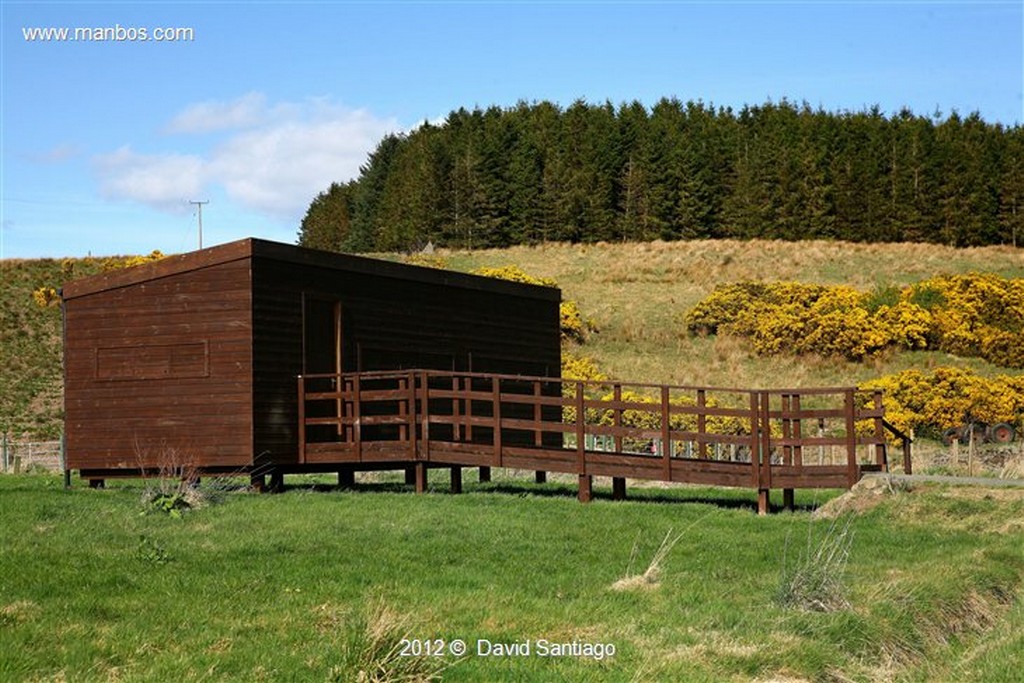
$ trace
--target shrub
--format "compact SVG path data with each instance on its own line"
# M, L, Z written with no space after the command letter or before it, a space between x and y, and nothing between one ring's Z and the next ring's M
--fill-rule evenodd
M595 361L588 356L578 355L568 351L563 351L561 359L561 375L563 379L594 381L603 381L609 378L602 372Z
M880 288L867 295L845 286L828 287L791 282L768 283L742 282L719 286L686 315L687 330L695 334L722 333L750 337L756 352L767 355L785 352L810 353L859 360L887 349L937 349L963 356L978 356L1005 367L1024 368L1024 279L1007 279L991 274L974 274L937 277L900 290L893 287Z
M483 267L472 270L471 273L478 275L517 282L552 287L558 287L557 283L554 279L537 277L529 274L516 265L507 265L500 267Z
M42 286L33 291L32 296L35 303L42 308L48 308L54 306L59 305L60 298L55 288L47 286Z
M968 371L950 367L940 367L927 375L915 369L880 378L864 384L861 389L882 389L887 421L906 433L912 430L937 437L946 428L959 426L976 421L992 424L1000 422L1015 423L1024 413L1024 377L1000 375L993 378L985 378Z

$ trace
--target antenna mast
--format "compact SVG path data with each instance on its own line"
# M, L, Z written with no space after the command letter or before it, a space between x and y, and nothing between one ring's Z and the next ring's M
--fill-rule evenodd
M198 239L199 249L203 249L202 216L202 208L204 204L209 204L209 200L190 200L189 203L193 205L197 206L198 228Z

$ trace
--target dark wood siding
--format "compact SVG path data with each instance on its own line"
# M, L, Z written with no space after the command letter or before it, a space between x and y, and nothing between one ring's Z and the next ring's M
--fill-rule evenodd
M340 349L341 371L418 368L558 376L560 363L558 295L556 290L305 249L258 240L244 240L66 284L64 292L66 330L65 421L69 467L80 470L105 471L160 467L168 458L212 468L297 463L297 376L304 371L304 349L317 357L310 367L331 367L329 353ZM303 335L333 333L340 320L341 338L306 340ZM305 321L305 311L315 311L317 321Z
M252 359L249 259L243 258L167 275L154 267L155 278L129 284L122 273L110 282L113 288L76 294L73 287L65 300L66 348L65 398L68 463L72 469L125 469L162 466L172 460L211 467L248 466L252 456L252 396L250 382Z
M296 377L303 368L303 295L340 301L342 316L342 371L425 368L466 371L486 364L486 371L558 376L560 368L558 292L509 287L507 283L478 283L479 278L446 282L440 274L422 278L406 277L406 270L383 263L375 274L372 261L351 259L347 268L333 268L319 260L285 259L253 255L254 310L255 450L270 462L289 463L297 461ZM306 250L294 250L300 257Z

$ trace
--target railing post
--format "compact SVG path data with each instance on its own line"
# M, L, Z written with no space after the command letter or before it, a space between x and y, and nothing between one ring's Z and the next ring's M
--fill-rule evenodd
M705 412L706 406L706 391L700 388L697 392L697 406L698 410L697 419L698 445L698 458L707 460L708 456L707 442L704 440L706 432L706 423L707 417Z
M844 393L844 411L846 427L847 471L848 487L852 488L857 480L857 455L856 451L857 443L855 417L855 398L853 389L847 389Z
M772 435L771 437L770 391L761 391L761 428L759 488L765 493L766 501L768 493L772 487L771 453Z
M420 411L421 419L421 435L423 454L425 460L430 460L430 448L431 442L430 438L429 385L429 377L425 371L418 376L421 382L421 407Z
M492 376L491 381L492 385L493 417L493 430L494 466L503 467L501 416L501 398L500 379Z
M802 469L803 465L802 450L803 444L802 430L801 395L795 394L793 398L792 408L798 416L793 425L793 433L798 442L794 449L794 460L793 464L798 468Z
M672 449L670 429L670 394L668 386L663 385L661 388L661 420L663 475L665 481L671 481L671 461Z
M361 382L360 375L356 374L353 379L353 391L354 395L353 402L353 430L356 448L357 461L362 462L363 458L362 453L361 412Z
M541 426L542 422L542 411L540 399L542 395L542 390L540 380L533 381L533 393L535 401L534 406L534 420L535 424L534 437L534 446L541 447L543 442Z
M466 442L473 443L473 426L472 422L473 410L473 400L470 396L465 403L466 408L465 411L466 423L465 430ZM472 377L463 377L463 383L464 391L471 394L473 390Z
M781 400L781 408L783 415L781 422L782 426L782 434L784 439L788 440L793 436L792 431L792 425L789 416L791 405L791 394L782 394L780 398ZM793 455L793 447L787 444L782 447L783 458L782 459L784 464L788 465L792 463Z
M304 377L298 374L297 381L297 400L298 422L298 462L301 464L306 462L306 440L305 407L306 401L305 396Z
M751 468L751 479L752 487L756 489L760 488L760 432L761 432L759 394L755 391L750 391L750 417L751 441L750 446Z
M622 399L622 395L621 384L615 383L613 389L613 399L617 405L613 411L613 419L615 430L614 441L615 452L620 455L623 451L623 438L621 434L622 420L622 410L619 404Z
M415 460L419 459L417 435L416 431L417 423L416 398L416 375L412 372L408 372L405 380L407 384L407 398L408 406L407 410L408 430L408 438L410 449L411 458Z
M577 379L576 384L576 395L575 399L576 413L576 440L577 464L578 474L582 477L585 473L585 411L583 382Z

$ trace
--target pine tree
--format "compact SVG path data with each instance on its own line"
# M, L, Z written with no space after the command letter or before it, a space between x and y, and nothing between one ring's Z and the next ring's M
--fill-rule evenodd
M345 250L351 238L351 220L353 205L352 185L346 184L332 183L328 190L321 193L314 199L301 223L298 242L302 246L318 249L339 252Z

